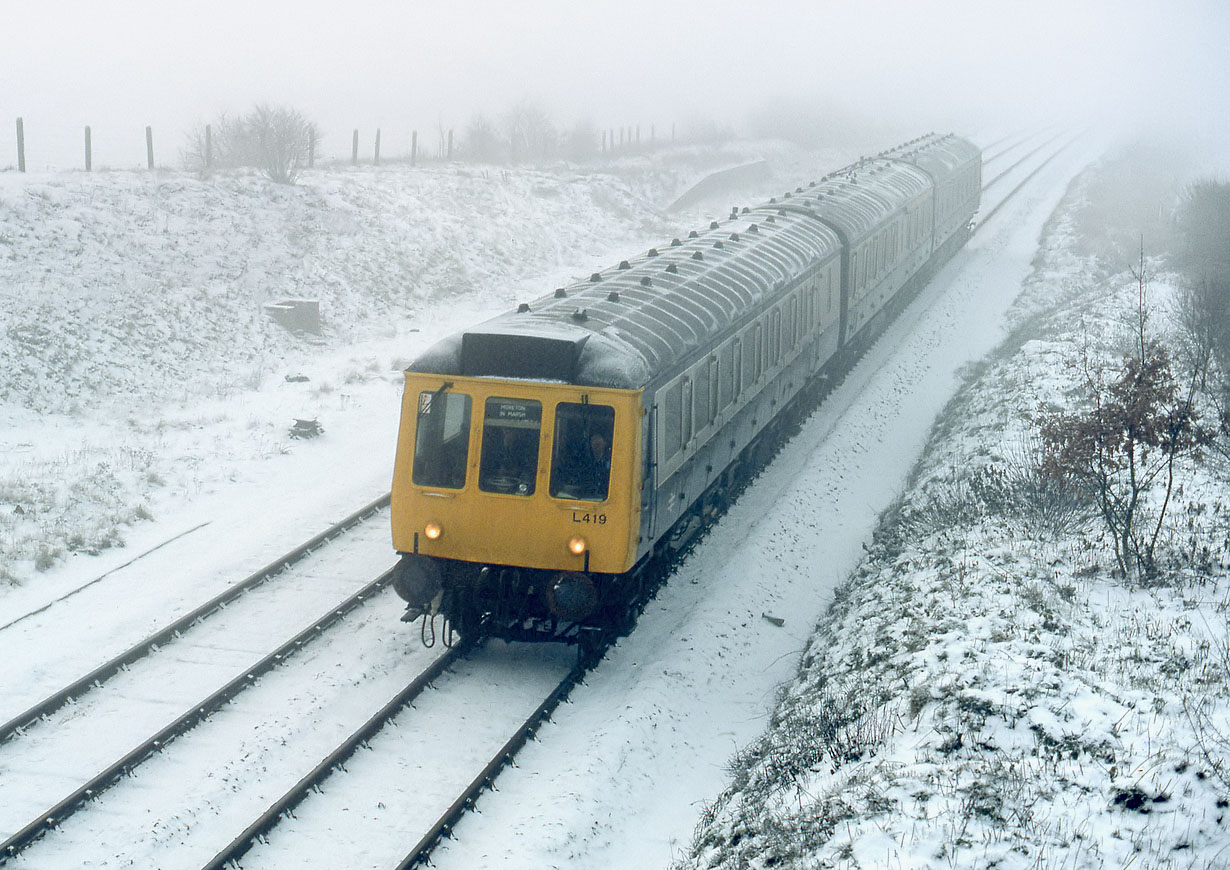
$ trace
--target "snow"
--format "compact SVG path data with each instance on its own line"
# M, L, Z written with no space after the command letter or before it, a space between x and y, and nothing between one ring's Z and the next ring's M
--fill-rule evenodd
M1003 521L933 523L892 549L873 534L894 504L941 505L957 470L1006 455L1022 430L1017 403L1064 395L1060 374L1091 262L1077 253L1073 229L1042 231L1072 179L1103 150L1090 140L1066 151L953 258L679 568L628 637L619 642L432 857L437 867L612 867L765 863L757 847L781 835L799 866L1121 865L1138 849L1143 866L1215 866L1226 836L1215 804L1225 790L1200 756L1195 721L1226 722L1224 699L1182 707L1222 664L1226 581L1139 590L1108 579L1104 551L1019 535ZM0 700L1 720L387 490L403 365L434 340L529 298L729 212L729 201L676 218L657 210L707 171L747 161L748 152L631 163L609 172L389 167L307 173L298 188L276 189L253 177L131 173L0 175L0 584L0 627L46 605L46 610L0 630L0 653L11 663ZM14 866L198 866L377 702L431 658L388 595L370 601L346 631L214 717L14 862ZM385 866L371 838L392 833L409 802L401 760L336 786L252 857L261 866ZM265 320L259 304L285 296L319 296L327 328L319 343L289 336ZM475 691L472 709L440 714L429 729L465 744L491 709L513 705L489 687ZM530 693L560 662L497 650L479 665ZM843 163L774 146L775 183L782 190ZM394 559L374 533L347 579L355 583ZM1193 490L1208 506L1200 529L1225 521L1225 499L1209 481ZM321 420L323 437L297 442L285 434L295 417ZM801 752L790 741L811 727L837 737ZM333 815L327 852L310 821ZM361 802L367 822L351 826L343 815ZM410 726L394 742L414 748Z

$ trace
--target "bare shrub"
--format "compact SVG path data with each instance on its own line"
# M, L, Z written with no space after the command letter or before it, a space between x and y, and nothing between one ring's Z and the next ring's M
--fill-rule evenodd
M301 113L288 107L273 107L266 104L259 104L246 114L238 117L221 116L211 125L208 143L204 131L193 133L184 152L185 163L191 168L206 170L217 168L229 169L247 167L256 168L276 183L293 184L321 139L318 128Z
M1212 433L1201 425L1194 401L1194 379L1185 391L1177 386L1168 349L1147 333L1148 312L1145 303L1145 278L1142 255L1141 269L1136 274L1138 284L1135 347L1112 372L1104 373L1086 358L1084 362L1085 407L1075 412L1043 412L1037 417L1044 446L1043 471L1049 479L1082 489L1097 505L1098 512L1114 542L1116 558L1122 575L1152 578L1157 574L1156 546L1176 482L1180 457L1198 455L1201 447L1211 442ZM1164 491L1160 506L1150 502L1149 493L1159 481Z
M554 157L558 149L559 137L546 111L531 102L523 101L515 106L504 117L504 128L510 158L513 163L519 163L546 160Z
M471 161L483 163L499 163L505 159L507 152L507 143L502 137L496 124L487 116L480 114L472 117L464 131L461 147L462 154Z

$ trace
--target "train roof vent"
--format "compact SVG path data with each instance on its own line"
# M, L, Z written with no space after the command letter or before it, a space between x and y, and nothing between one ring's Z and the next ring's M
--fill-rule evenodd
M713 247L716 249L724 249L724 243L720 240L715 241Z
M759 234L759 228L757 224L753 223L748 227L748 233Z
M530 313L531 309L528 303L520 303L517 309L517 313Z
M678 272L676 264L672 263L667 266L665 272L674 274Z
M591 274L589 281L592 283L599 283L602 279L601 274L597 272Z
M618 266L618 270L629 270L631 267L629 261L625 260L621 260Z
M704 259L702 251L695 251L692 255L693 260L703 261Z
M617 291L611 291L607 297L607 301L612 302L620 302L620 296Z
M734 232L729 237L731 241L739 241L740 237L738 233Z
M647 254L648 257L655 257L659 256L659 251L655 248L650 248Z
M698 238L699 234L697 231L693 230L689 232L688 237L690 239Z
M643 286L648 287L652 286L652 280L649 276L645 276L640 279L640 284Z
M577 308L571 315L572 319L579 322L585 322L588 318L587 309Z
M745 206L742 210L741 214L746 214L750 213L750 208Z
M554 298L567 298L567 293L564 288L557 288L554 292Z
M713 229L718 229L720 224L716 221L712 221L709 228L712 230Z
M674 238L671 242L671 246L678 246L682 245L682 241L678 238Z

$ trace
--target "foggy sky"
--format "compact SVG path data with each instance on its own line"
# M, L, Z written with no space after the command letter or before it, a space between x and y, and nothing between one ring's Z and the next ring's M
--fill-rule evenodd
M257 102L294 106L319 123L326 155L349 155L351 130L359 127L365 152L379 126L385 155L406 152L411 128L433 149L440 127L461 130L476 112L497 117L523 99L542 106L561 127L586 117L602 128L640 124L645 134L712 120L739 128L758 105L847 106L900 126L973 132L981 125L1045 119L1152 117L1208 129L1230 104L1230 5L1218 0L912 0L704 0L519 0L455 0L331 3L278 0L121 0L34 0L6 5L0 26L0 169L16 163L15 118L24 117L29 167L81 165L82 127L92 125L96 165L134 165L144 162L144 126L154 126L160 165L175 165L186 131L226 113L241 114Z

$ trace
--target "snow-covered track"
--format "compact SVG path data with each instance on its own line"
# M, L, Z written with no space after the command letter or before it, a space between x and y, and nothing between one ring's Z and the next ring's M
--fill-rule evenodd
M201 723L209 716L250 686L263 675L281 664L345 616L383 590L391 580L391 568L343 601L333 606L300 632L206 697L199 700L154 734L142 740L83 784L23 826L0 845L0 863L19 852L74 812L119 781L152 755L163 750L175 739Z
M101 685L116 674L184 633L196 623L217 612L245 593L267 582L310 555L320 546L333 540L373 516L388 505L390 495L386 493L242 580L168 625L133 645L128 649L0 725L0 744L7 742L35 723Z
M232 862L236 862L275 827L283 816L293 816L293 810L321 786L336 770L343 769L347 760L416 699L419 695L469 651L470 645L460 644L437 658L430 666L348 737L290 789L274 802L253 822L205 865L206 870L220 870Z
M975 232L989 220L1036 176L1053 161L1080 139L1079 133L1053 150L1023 178L1019 180L1015 187L1006 194L980 219L975 227ZM1040 147L1016 163L991 181L984 185L984 191L997 182L1011 171L1023 164L1027 159L1043 149ZM1055 140L1050 140L1046 145L1050 144Z
M314 839L313 827L319 819L329 819L329 810L315 811L313 800L328 801L332 785L325 782L339 773L362 782L372 768L397 766L392 761L381 764L383 758L405 752L405 743L415 743L414 755L429 759L459 756L476 741L459 741L442 711L418 710L409 725L395 725L429 686L437 688L441 697L461 706L472 705L476 676L455 673L459 664L469 659L479 671L490 670L489 663L479 660L485 649L462 644L446 653L339 745L206 864L201 870L219 870L240 864L257 867L276 852L278 866L286 866L281 847L301 848L300 841ZM540 702L525 701L525 692L514 688L512 680L503 680L503 689L521 697L519 709L533 708L517 723L509 722L502 734L510 734L484 763L470 758L448 774L446 783L433 791L431 782L417 782L416 775L426 780L430 775L424 768L408 773L405 788L420 794L431 794L436 806L446 803L451 783L453 799L430 826L417 830L412 819L425 818L417 813L386 835L385 852L421 833L417 842L394 867L407 868L423 864L434 847L451 832L453 825L474 806L483 791L492 787L497 776L582 679L591 665L577 662ZM459 745L436 745L426 739L417 744L427 727L416 728L416 723L428 715L443 737ZM516 718L515 703L491 703L487 712L491 718ZM368 773L346 767L361 747L373 750L375 758L361 762L369 769ZM381 785L351 783L347 790L373 795L380 791ZM295 825L294 837L284 836L279 825ZM384 731L389 742L402 745L386 747L379 745ZM542 650L523 646L522 652L533 653ZM595 663L601 656L601 650L586 662ZM458 686L444 683L459 679ZM469 692L469 700L459 700Z
M987 167L997 162L1004 157L1017 151L1031 141L1035 140L1047 134L1053 127L1044 128L1021 131L1004 136L983 146L983 152L984 174ZM992 149L998 149L992 153Z
M431 852L444 836L450 836L455 823L474 806L482 792L491 787L500 771L513 761L516 754L537 731L539 727L568 696L572 689L581 682L589 668L585 664L579 663L529 716L453 803L438 819L397 866L397 870L405 870L426 864ZM592 661L600 660L600 651Z
M983 182L983 188L984 193L1030 159L1050 146L1065 135L1063 130L1029 151L988 181ZM1057 156L1061 152L1057 151L1051 157Z

